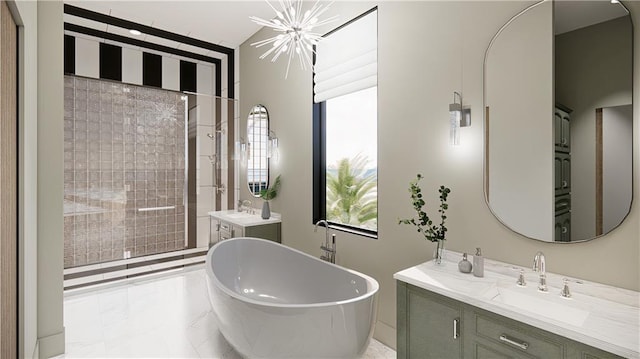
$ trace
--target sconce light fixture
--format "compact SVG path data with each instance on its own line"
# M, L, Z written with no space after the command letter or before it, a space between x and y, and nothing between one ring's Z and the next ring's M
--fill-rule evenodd
M464 108L462 104L462 96L459 92L454 92L454 102L449 105L450 134L450 145L456 146L460 144L460 127L465 127L470 126L471 122L471 112L470 108Z
M249 145L241 136L238 142L237 140L235 143L234 157L233 159L237 161L241 161L241 164L246 164L247 161L249 156Z
M279 158L278 141L278 139L274 131L270 130L269 132L267 150L267 157L277 162Z

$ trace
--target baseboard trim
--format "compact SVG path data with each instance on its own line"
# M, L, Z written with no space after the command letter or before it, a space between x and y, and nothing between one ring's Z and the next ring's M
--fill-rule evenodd
M65 338L64 327L63 330L55 334L44 337L39 338L36 344L36 349L39 359L45 359L64 354L65 350Z
M381 321L377 321L375 325L374 334L374 338L394 350L397 348L396 328L393 327Z

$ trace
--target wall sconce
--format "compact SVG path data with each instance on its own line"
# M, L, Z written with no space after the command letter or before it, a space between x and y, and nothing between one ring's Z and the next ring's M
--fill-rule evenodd
M245 164L248 160L249 154L249 144L241 137L240 136L240 140L235 142L235 146L234 155L233 159L237 161L241 161L241 164Z
M464 108L462 105L462 97L460 93L454 91L454 102L449 105L450 135L450 145L456 146L460 144L460 127L465 127L470 126L471 122L471 112L470 108ZM456 102L456 97L458 98L459 102Z
M279 158L279 152L278 148L279 144L278 143L278 139L274 131L270 130L269 131L268 141L267 148L267 157L277 162Z

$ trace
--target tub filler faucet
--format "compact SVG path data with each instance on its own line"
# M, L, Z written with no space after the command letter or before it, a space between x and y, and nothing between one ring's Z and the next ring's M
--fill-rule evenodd
M335 264L336 244L336 235L332 234L330 242L329 237L329 226L326 220L319 220L315 225L314 232L317 232L319 224L324 224L325 228L325 244L320 246L321 250L325 253L319 258L329 262Z

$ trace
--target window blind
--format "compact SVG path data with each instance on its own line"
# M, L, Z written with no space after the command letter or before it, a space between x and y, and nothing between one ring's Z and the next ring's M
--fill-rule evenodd
M316 47L316 60L314 68L314 102L319 103L329 99L372 87L377 86L377 9L328 35Z

